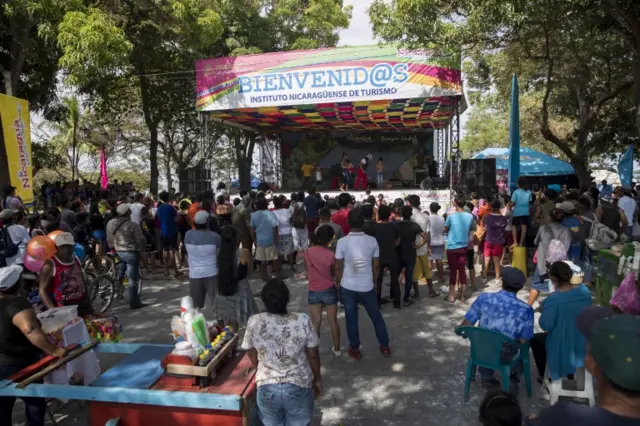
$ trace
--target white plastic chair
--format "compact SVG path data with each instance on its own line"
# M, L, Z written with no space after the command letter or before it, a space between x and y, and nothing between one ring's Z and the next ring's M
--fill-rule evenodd
M542 388L548 390L550 397L550 404L553 405L558 402L559 397L578 398L587 399L590 407L595 406L595 395L592 375L583 367L577 369L573 381L566 378L551 381L548 368L546 370ZM565 383L571 385L568 389L564 387Z

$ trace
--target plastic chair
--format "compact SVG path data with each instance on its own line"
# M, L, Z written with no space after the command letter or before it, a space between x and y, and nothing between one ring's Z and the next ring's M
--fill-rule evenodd
M466 377L464 391L464 401L468 402L471 381L475 379L475 375L477 367L482 367L494 370L500 372L501 382L502 390L509 391L510 378L512 368L516 368L518 363L522 361L527 394L530 398L532 395L532 382L529 352L529 343L523 344L519 344L503 334L498 332L478 327L470 326L462 326L457 328L455 332L459 335L470 340L470 355L467 363L466 372ZM500 360L501 347L506 343L514 344L520 347L520 353L517 358L508 364L502 364Z
M548 390L550 398L550 405L555 405L558 401L560 396L572 398L580 398L588 400L589 406L591 407L595 406L595 395L592 375L583 367L576 369L575 379L571 380L563 378L556 380L551 380L548 368L545 371L545 376L543 382L543 390ZM571 385L571 390L564 387L565 384Z

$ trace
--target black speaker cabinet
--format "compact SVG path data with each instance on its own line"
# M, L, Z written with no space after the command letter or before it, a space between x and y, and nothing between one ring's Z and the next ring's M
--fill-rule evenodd
M485 198L490 198L496 186L496 158L491 159L470 159L461 161L461 184L464 191L468 193L473 192L477 192L480 197Z

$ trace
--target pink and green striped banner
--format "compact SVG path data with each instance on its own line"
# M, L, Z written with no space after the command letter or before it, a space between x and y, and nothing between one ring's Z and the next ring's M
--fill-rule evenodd
M423 99L463 95L459 59L455 56L439 56L424 50L412 51L391 45L331 48L302 51L293 51L199 60L196 64L197 88L196 107L198 111L214 111L334 103L345 103L418 98Z

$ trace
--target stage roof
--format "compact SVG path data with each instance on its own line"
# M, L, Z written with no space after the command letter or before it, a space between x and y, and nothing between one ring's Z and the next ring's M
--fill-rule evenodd
M445 127L450 121L453 103L459 103L460 113L465 107L459 62L455 55L443 55L435 56L433 52L401 50L394 45L375 45L273 53L201 60L196 63L197 87L197 111L208 112L213 119L258 130L284 131L333 130L371 130L400 131Z
M575 173L573 166L566 162L529 148L520 148L520 174L523 176L549 176L570 175ZM508 164L509 148L487 148L474 156L473 159L485 159L496 158L496 167L499 171L508 169Z

